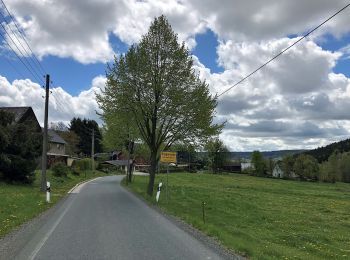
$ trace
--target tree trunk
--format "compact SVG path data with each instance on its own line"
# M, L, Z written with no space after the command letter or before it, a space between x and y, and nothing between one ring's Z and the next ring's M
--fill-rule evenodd
M148 186L147 193L150 196L154 195L153 194L153 192L155 177L157 165L157 153L155 152L151 152L151 163L150 170L149 175L150 173Z

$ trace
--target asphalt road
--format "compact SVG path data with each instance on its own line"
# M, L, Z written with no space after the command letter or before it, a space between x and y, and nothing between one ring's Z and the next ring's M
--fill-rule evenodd
M122 176L111 176L100 178L86 184L82 187L78 187L58 208L40 228L31 236L29 240L17 255L15 259L128 259L221 259L219 255L193 236L183 230L119 185Z

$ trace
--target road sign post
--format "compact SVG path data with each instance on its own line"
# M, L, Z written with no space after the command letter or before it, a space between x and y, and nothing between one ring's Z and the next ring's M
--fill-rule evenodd
M46 202L49 203L50 203L50 193L51 191L50 182L47 182L46 187Z
M167 174L166 185L166 202L168 202L169 186L168 176L169 174L169 164L171 163L175 163L176 165L177 159L177 153L175 152L161 152L161 155L160 162L165 163L167 163L167 169L166 176Z
M169 168L169 164L167 164L167 176L166 181L167 179L166 190L166 203L168 203L168 185L169 181L168 183Z
M156 202L158 203L161 190L162 184L162 182L160 182L157 190L156 198Z

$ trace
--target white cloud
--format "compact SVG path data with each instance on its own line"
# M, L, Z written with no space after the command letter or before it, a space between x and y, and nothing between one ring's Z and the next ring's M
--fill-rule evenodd
M50 89L52 90L49 99L49 122L55 122L62 121L68 124L73 117L78 117L87 118L95 120L101 125L101 121L99 117L96 113L99 109L94 94L104 88L106 79L102 76L99 76L94 78L90 89L83 91L77 96L72 96L60 87ZM4 77L0 75L0 106L31 106L33 109L40 124L43 125L44 117L44 99L45 91L41 86L29 80L16 80L11 83Z
M208 0L188 0L189 4L198 12L201 17L207 21L209 27L218 34L220 39L228 40L229 39L238 42L249 40L267 40L273 38L285 37L289 35L302 33L314 27L341 8L348 4L348 0L339 0L335 1L323 0L310 0L301 2L297 2L288 0L267 0L263 1L249 0L222 0L219 2ZM349 31L347 10L321 28L322 34L328 32L339 37Z
M174 29L179 35L179 39L186 42L189 47L193 48L196 44L194 36L209 28L217 34L220 40L236 42L268 40L302 33L314 26L339 9L347 4L346 0L331 1L327 0L311 0L298 4L289 0L269 0L265 1L245 0L223 0L219 2L208 0L184 0L180 1L172 0L147 0L143 1L131 0L63 0L59 1L37 0L13 0L8 2L9 8L15 15L24 29L34 50L39 56L52 55L63 57L71 57L82 63L105 62L112 59L114 53L108 38L112 32L125 43L130 44L137 42L147 30L153 18L162 14L167 16ZM328 23L318 32L319 36L330 33L338 37L350 31L348 17L345 12Z
M219 98L217 121L227 120L227 125L223 132L222 137L227 145L233 150L248 150L255 145L256 149L271 150L278 146L278 149L303 148L309 148L341 139L347 138L350 134L344 125L350 118L347 112L350 108L350 79L342 74L336 74L332 71L342 55L341 52L332 52L322 49L314 42L310 40L300 43L247 80ZM213 94L220 93L228 88L296 40L287 38L265 41L236 43L231 41L221 42L218 47L219 62L226 70L222 73L212 73L194 57L195 66L201 77L206 79L210 86Z

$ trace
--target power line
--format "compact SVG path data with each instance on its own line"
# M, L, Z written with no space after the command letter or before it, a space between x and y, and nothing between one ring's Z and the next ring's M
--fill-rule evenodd
M35 60L44 74L48 74L43 67L33 51L30 46L27 40L26 39L24 31L22 30L21 29L16 20L10 12L3 0L1 0L2 4L7 12L9 16L15 25L19 34L23 40L26 44L28 48L32 54ZM20 43L23 48L24 48L21 43ZM16 38L18 39L17 36Z
M27 61L29 68L26 64L26 67L30 72L34 78L40 82L41 80L41 83L45 83L43 81L37 73L31 64ZM14 45L19 52L22 56L22 57L26 57L25 56L13 39L12 37L7 30L3 24L1 22L1 26L6 34ZM2 33L3 38L8 44L12 50L13 51L14 51L18 58L22 60L6 39L6 38ZM23 61L21 62L24 64L25 64ZM1 12L0 12L2 16L3 16Z
M2 16L4 21L6 22L6 26L11 29L12 34L16 39L19 44L27 55L28 59L32 60L34 59L30 59L32 55L31 52L30 54L27 48L23 46L22 42L18 37L19 32L18 31L13 29L13 27L8 24L10 23L7 23L6 18L1 12L1 16ZM36 66L37 66L35 62L32 63ZM40 67L36 67L39 68L40 71Z
M278 54L269 60L259 67L239 81L232 86L227 89L218 95L216 96L219 97L226 93L247 79L261 69L267 65L280 56L291 48L298 43L303 40L312 33L318 29L330 20L343 11L350 6L350 3L349 3L324 21L320 24L307 33L305 35L283 50Z
M12 67L21 78L25 79L25 77L21 71L17 69L15 65L10 62L11 61L5 58L4 60ZM5 43L9 46L7 43L7 42Z
M37 76L36 76L28 66L17 53L13 48L7 41L5 36L1 33L1 32L0 30L0 34L3 39L5 42L10 48L21 62L26 68L33 77L37 80L38 80ZM40 85L41 84L45 83L39 78ZM17 48L18 49L17 45L15 45ZM3 27L2 23L1 26Z
M59 99L59 94L53 90L51 91L53 98L54 96L54 98L56 105L57 109L58 107L60 108L56 110L60 110L63 114L64 113L65 107L61 101L61 99Z

